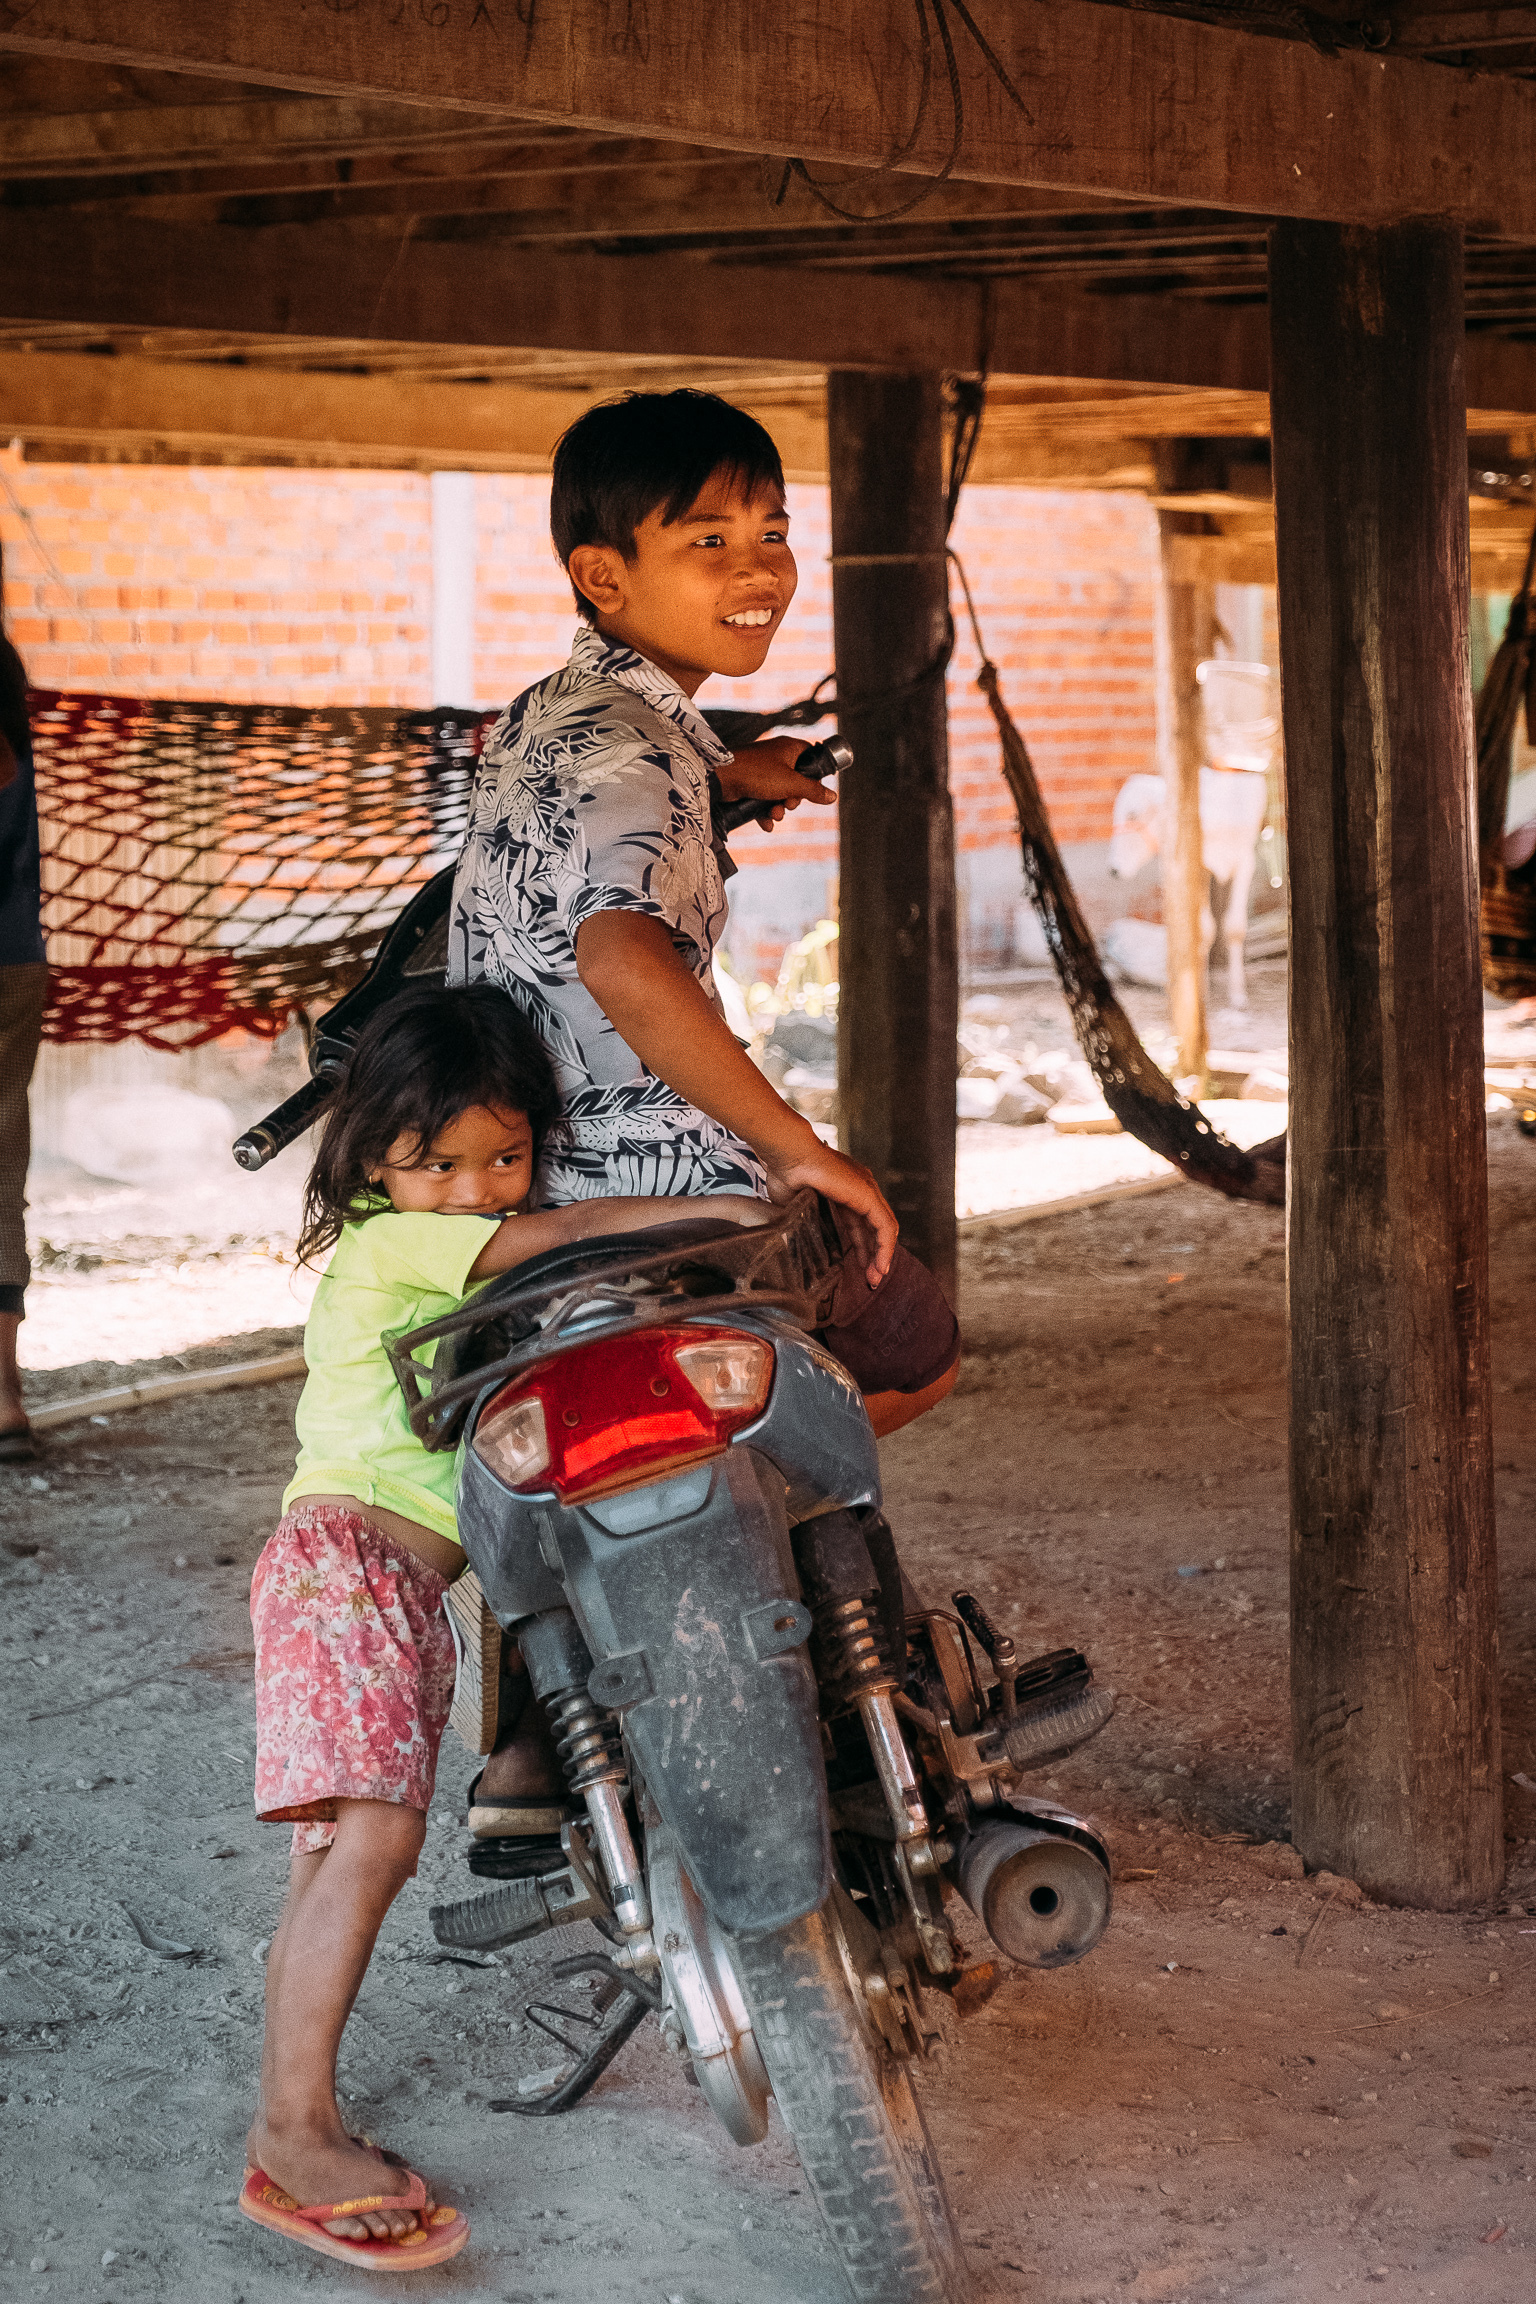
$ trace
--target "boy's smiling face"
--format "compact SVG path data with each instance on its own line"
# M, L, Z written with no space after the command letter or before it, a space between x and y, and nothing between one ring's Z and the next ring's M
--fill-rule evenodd
M746 495L728 471L713 475L687 512L668 525L658 507L637 528L633 555L627 558L614 546L580 545L570 555L569 574L598 611L598 630L647 656L691 697L711 673L737 679L759 670L794 595L799 575L788 542L788 516L781 493L770 485Z

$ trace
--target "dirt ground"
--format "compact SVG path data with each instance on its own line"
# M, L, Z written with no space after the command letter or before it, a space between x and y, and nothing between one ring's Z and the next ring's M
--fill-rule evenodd
M1282 1216L1187 1187L972 1237L965 1248L966 1369L950 1404L885 1446L889 1510L912 1570L935 1594L965 1580L1012 1623L1025 1654L1078 1641L1120 1698L1114 1723L1050 1785L1100 1821L1119 1872L1112 1928L1086 1963L1053 1976L1005 1969L923 2089L977 2273L995 2298L1308 2304L1337 2295L1526 2304L1536 2289L1536 1796L1507 1781L1510 1880L1495 1907L1451 1918L1375 1908L1344 1887L1289 1876L1287 1767ZM233 2209L260 2030L261 1954L281 1898L287 1832L254 1824L247 1584L291 1460L292 1385L60 1430L39 1470L0 1473L0 1571L10 1730L0 1880L0 2109L9 2179L0 2202L0 2296L102 2304L272 2304L295 2291L341 2300L373 2285L246 2225ZM570 1939L505 1954L492 1970L436 1963L426 1908L470 1889L460 1817L472 1764L449 1737L420 1877L393 1912L342 2055L356 2119L426 2167L473 2220L471 2248L412 2293L547 2304L842 2304L843 2290L781 2128L753 2152L732 2147L647 2026L576 2113L536 2124L486 2109L552 2055L521 2013ZM1505 1775L1536 1774L1536 1546L1532 1533L1536 1146L1493 1127L1497 1430L1505 1620ZM122 1380L118 1368L74 1366L35 1379L38 1400ZM141 1945L127 1911L199 1957L163 1959ZM240 1342L251 1353L293 1340L277 1329Z

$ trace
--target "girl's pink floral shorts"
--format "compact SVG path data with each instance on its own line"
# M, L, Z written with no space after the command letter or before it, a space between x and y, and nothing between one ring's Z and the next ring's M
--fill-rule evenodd
M454 1691L456 1655L442 1604L448 1580L370 1525L361 1510L301 1501L282 1520L259 1557L251 1587L257 1711L256 1810L262 1821L294 1821L293 1854L315 1853L333 1841L337 1800L366 1799L429 1808L437 1758Z

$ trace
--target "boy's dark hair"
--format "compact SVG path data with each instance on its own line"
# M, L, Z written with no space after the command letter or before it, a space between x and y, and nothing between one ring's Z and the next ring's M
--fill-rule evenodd
M684 516L713 474L724 471L748 494L767 484L783 489L782 462L772 438L755 418L713 394L682 388L668 393L635 393L591 408L561 437L554 455L550 526L558 556L567 570L572 550L583 544L608 545L632 560L638 526L659 507L666 525ZM590 623L598 613L572 581L577 610Z
M369 1019L345 1063L308 1179L298 1249L299 1262L310 1262L334 1245L346 1223L363 1220L387 1205L369 1178L398 1138L409 1138L415 1147L410 1164L419 1163L443 1130L474 1106L499 1106L528 1115L537 1152L560 1107L554 1072L544 1045L510 997L496 985L483 983L451 987L428 983L400 992Z

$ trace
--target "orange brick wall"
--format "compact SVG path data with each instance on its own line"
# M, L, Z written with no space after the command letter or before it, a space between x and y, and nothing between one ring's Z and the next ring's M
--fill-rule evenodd
M409 473L31 465L0 452L0 521L11 632L39 686L237 700L421 705L431 700L431 511L428 479ZM1035 760L1060 840L1071 847L1106 840L1115 790L1126 775L1154 765L1155 514L1139 496L976 487L965 498L954 538L971 578L985 636ZM574 621L568 589L548 543L545 482L532 478L482 475L475 484L477 556L476 696L459 700L494 706L563 660ZM800 486L790 491L801 580L796 607L764 674L711 692L719 701L772 704L806 693L832 665L826 490ZM962 622L950 683L952 776L962 860L1015 842L990 716L974 685L975 648ZM830 877L836 870L835 815L804 811L776 835L743 835L740 854Z
M411 474L203 468L25 465L0 455L0 535L4 538L9 629L37 685L128 694L312 703L420 704L429 684L431 564L427 480ZM32 515L33 528L17 517L13 497Z

